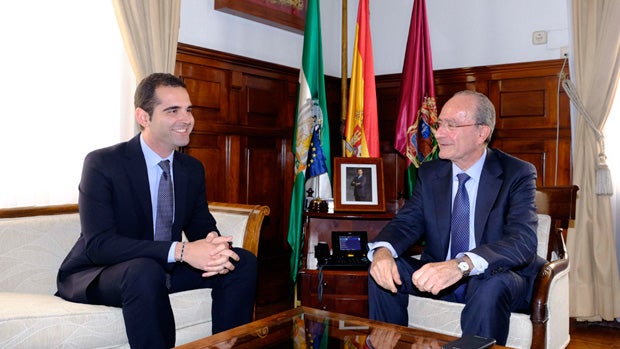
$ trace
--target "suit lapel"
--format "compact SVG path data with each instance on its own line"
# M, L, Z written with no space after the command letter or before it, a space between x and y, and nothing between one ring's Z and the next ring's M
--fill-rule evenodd
M173 166L175 207L175 216L172 231L173 240L177 239L177 233L179 234L178 238L180 238L180 232L183 226L183 218L181 214L182 212L186 212L186 201L183 199L187 197L188 180L189 176L187 167L183 160L175 150Z
M451 195L452 187L452 179L451 162L445 161L442 167L436 172L437 174L435 178L431 184L432 188L434 207L434 212L436 212L436 223L441 245L443 249L442 253L447 254L450 235L451 209L451 203L452 199Z
M476 246L480 245L483 233L491 211L492 207L496 200L503 182L500 178L503 171L495 152L493 152L489 147L481 175L476 202L475 219L474 223Z
M127 173L132 175L127 176L135 193L135 203L138 207L136 211L140 213L143 217L139 217L144 222L149 222L150 231L144 230L145 234L149 234L151 240L154 235L154 231L152 215L152 206L149 182L145 159L141 148L139 139L140 135L138 134L127 143L125 168Z

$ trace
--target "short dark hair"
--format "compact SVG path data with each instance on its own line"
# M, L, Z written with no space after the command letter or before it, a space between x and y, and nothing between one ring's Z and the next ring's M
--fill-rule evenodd
M153 73L142 80L137 87L134 96L134 104L135 108L140 108L146 111L151 118L156 105L160 103L155 94L155 90L160 86L179 87L187 88L182 79L174 75L167 73Z

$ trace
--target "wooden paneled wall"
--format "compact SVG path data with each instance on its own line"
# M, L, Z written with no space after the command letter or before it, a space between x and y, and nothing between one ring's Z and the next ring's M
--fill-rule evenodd
M208 200L269 205L271 213L264 223L259 246L259 275L258 304L266 304L289 298L288 277L290 248L286 242L294 165L292 141L299 71L295 69L179 43L175 73L186 81L194 109L196 125L189 144L183 151L199 159L205 165ZM538 185L571 185L569 100L558 84L558 78L563 66L563 60L546 61L434 71L438 110L452 94L463 89L475 90L488 95L498 111L496 128L492 145L533 163L539 172ZM393 148L396 120L400 95L400 74L376 76L380 136L384 171L386 203L389 209L404 189L405 160ZM340 78L326 77L326 87L330 125L332 157L341 156Z

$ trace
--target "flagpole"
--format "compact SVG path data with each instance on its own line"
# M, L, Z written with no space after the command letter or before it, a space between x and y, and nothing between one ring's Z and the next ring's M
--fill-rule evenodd
M342 5L341 44L342 45L341 50L341 112L340 135L342 147L342 151L341 156L344 156L345 152L345 148L344 133L347 115L348 101L347 103L348 93L347 89L348 75L348 52L347 45L348 39L347 16L347 4L348 0L341 0Z

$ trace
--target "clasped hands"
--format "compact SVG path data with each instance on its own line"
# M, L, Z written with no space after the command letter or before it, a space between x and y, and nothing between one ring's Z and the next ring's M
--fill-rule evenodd
M456 260L441 261L443 262L428 263L413 273L412 278L413 285L423 292L429 292L436 295L442 290L456 283L463 277L462 273L458 267ZM370 274L378 285L387 290L393 293L397 293L397 285L402 285L402 281L399 274L396 263L391 253L387 248L381 247L376 250L373 255L373 260L369 270Z
M232 241L232 236L219 236L216 231L212 231L203 239L191 242L186 242L183 254L183 261L187 263L193 267L204 271L202 277L208 277L219 274L226 274L235 269L233 261L239 261L240 256L229 246ZM176 245L175 257L179 257L181 252L181 242Z

